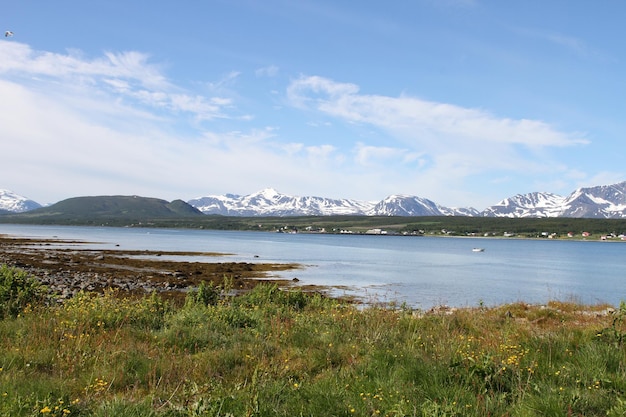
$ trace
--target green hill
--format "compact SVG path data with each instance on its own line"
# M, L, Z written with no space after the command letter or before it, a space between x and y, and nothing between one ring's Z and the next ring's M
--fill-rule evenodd
M74 223L78 224L109 223L148 222L153 220L204 217L203 213L181 200L168 201L154 198L135 196L89 196L71 198L61 201L53 205L17 214L4 215L2 220L20 223Z

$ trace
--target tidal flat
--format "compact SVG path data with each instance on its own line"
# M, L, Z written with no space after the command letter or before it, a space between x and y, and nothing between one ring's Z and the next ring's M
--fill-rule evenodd
M193 261L194 258L222 256L226 254L210 252L92 249L82 248L91 242L71 240L23 238L0 235L0 263L23 269L38 279L54 293L62 299L71 297L79 291L101 291L112 288L140 295L155 291L167 297L181 298L188 289L196 288L202 282L218 285L222 284L225 277L233 281L233 290L249 290L262 281L270 279L281 285L288 285L289 281L275 279L273 274L278 271L293 270L300 268L297 264L252 262L207 262ZM185 260L175 260L183 256Z

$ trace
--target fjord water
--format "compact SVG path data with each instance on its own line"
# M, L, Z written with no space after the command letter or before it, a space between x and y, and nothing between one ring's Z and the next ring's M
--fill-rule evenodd
M106 249L219 252L225 255L214 257L178 257L184 260L211 262L243 262L298 263L303 268L282 273L277 278L299 278L298 285L317 285L330 287L334 296L355 296L367 302L378 301L404 303L411 307L425 309L438 305L462 306L493 305L518 301L541 303L551 300L572 300L585 303L608 303L615 305L626 299L626 243L614 242L531 239L424 237L308 234L168 229L10 225L0 224L0 234L45 238L69 239L90 242L87 247ZM472 252L473 247L485 248L484 252Z

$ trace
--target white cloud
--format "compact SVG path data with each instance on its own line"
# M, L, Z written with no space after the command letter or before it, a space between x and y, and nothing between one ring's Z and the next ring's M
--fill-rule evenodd
M162 73L160 67L150 63L148 55L133 51L117 53L106 52L103 56L91 59L84 57L80 52L70 51L66 54L36 51L24 44L13 42L2 42L0 46L0 74L10 79L19 80L24 83L47 83L45 87L51 89L55 83L63 87L54 94L77 94L80 90L86 96L101 96L105 94L111 94L122 100L126 100L157 109L166 109L170 111L187 113L196 118L202 120L227 117L224 110L232 105L229 99L221 97L206 97L195 94L190 94L171 84ZM212 87L216 89L237 78L238 73L232 72Z
M340 83L321 77L303 77L292 82L288 89L288 97L297 105L307 104L325 113L348 121L370 124L400 135L409 142L430 148L435 140L444 145L461 144L465 147L468 142L473 145L502 144L517 144L531 147L554 146L567 146L588 143L583 135L562 133L556 130L546 123L538 120L499 118L483 110L465 108L454 105L423 100L411 97L393 97L359 94L358 86L347 83Z
M307 146L305 149L309 159L313 165L317 165L326 163L332 160L333 155L336 151L335 147L331 145L326 144L319 146Z
M359 92L358 85L345 83L337 83L324 77L314 76L305 77L303 76L292 82L287 89L287 95L292 104L302 106L317 101L321 104L327 98L334 99L351 96ZM312 94L320 94L322 98L317 98Z
M15 73L64 78L89 77L108 77L126 79L131 79L146 87L157 88L167 87L167 83L156 66L148 64L148 55L133 51L120 53L106 52L103 57L90 60L86 59L75 51L71 51L66 54L34 51L27 45L15 42L0 44L0 73Z
M358 164L365 166L372 166L381 163L388 163L391 161L399 160L409 161L413 158L407 156L407 149L402 149L390 147L372 146L361 143L357 143L355 149L355 159Z

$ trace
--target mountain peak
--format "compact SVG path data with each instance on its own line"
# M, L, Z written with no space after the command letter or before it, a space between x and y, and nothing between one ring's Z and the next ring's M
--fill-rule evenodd
M256 195L264 197L268 199L273 199L281 196L283 195L273 188L269 187L271 188L266 188L256 193L251 194Z
M23 196L17 194L11 191L4 189L0 189L0 210L5 210L11 212L23 212L31 210L42 207L40 204Z

